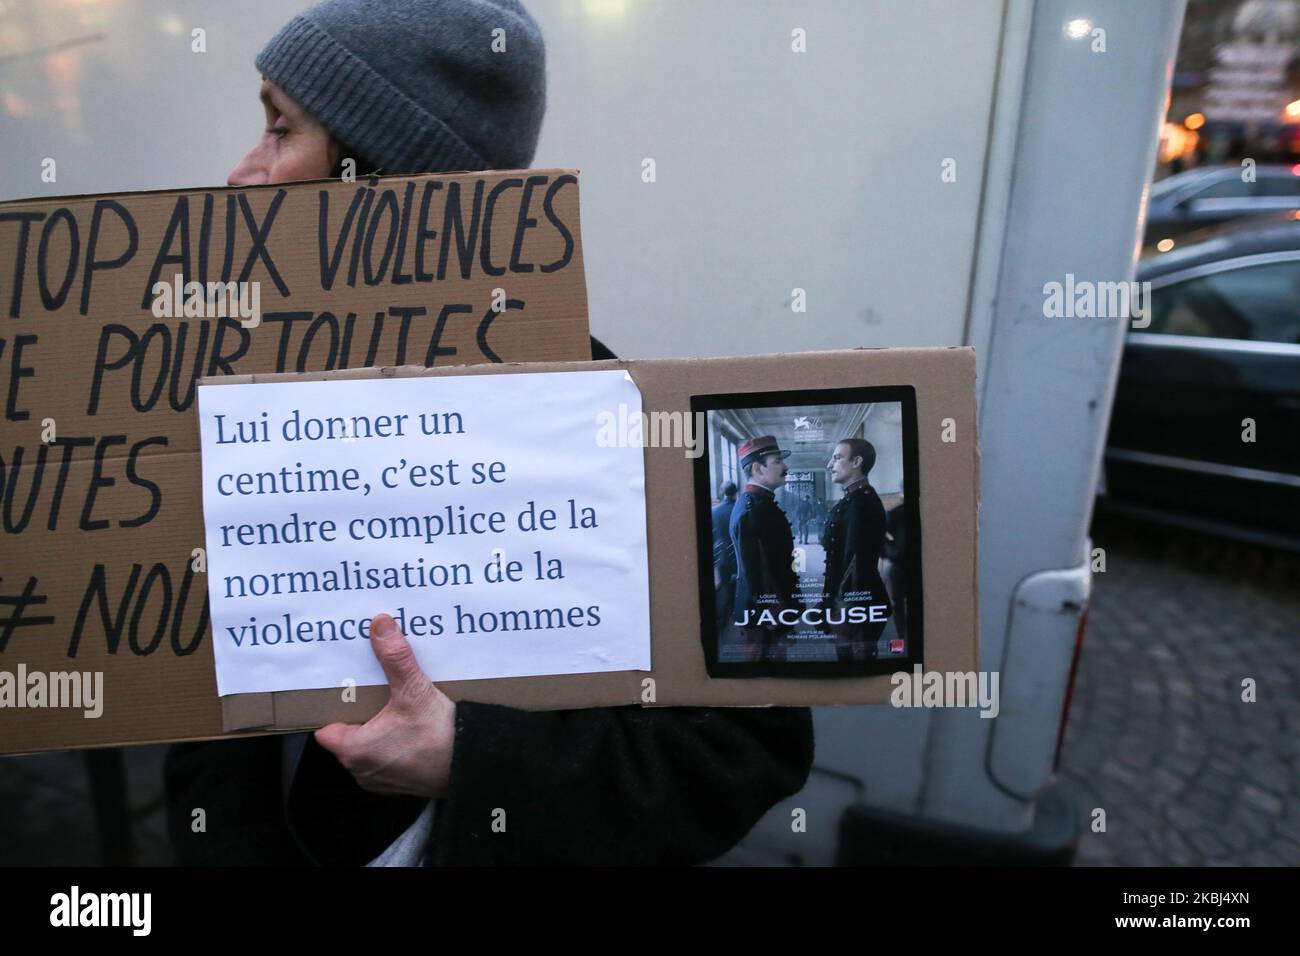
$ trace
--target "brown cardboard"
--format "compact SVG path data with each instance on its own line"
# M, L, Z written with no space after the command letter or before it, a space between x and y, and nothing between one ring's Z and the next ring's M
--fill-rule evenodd
M647 360L480 366L460 369L384 368L297 375L260 375L212 380L211 384L272 381L548 372L581 369L626 369L640 389L645 411L689 409L691 395L906 383L916 387L919 433L926 670L971 671L978 669L976 551L978 492L974 353L970 348L861 350L723 359ZM712 706L883 704L891 691L890 676L843 679L711 679L706 671L700 640L695 517L692 507L693 463L679 448L647 447L645 453L653 671L439 683L450 697L536 709L557 709L633 703ZM227 729L289 730L316 727L334 720L360 721L379 709L387 695L382 687L377 695L344 704L337 689L228 696L223 699ZM958 441L942 441L944 419L952 419ZM645 695L645 678L654 679L654 700Z
M139 193L0 202L0 671L103 671L107 704L103 717L87 720L76 710L0 708L0 753L213 737L223 734L208 631L202 624L207 580L191 569L191 553L203 545L196 417L191 385L203 376L433 361L438 366L496 361L581 360L590 357L576 171L527 170ZM157 279L221 279L227 257L232 278L260 282L262 324L245 330L234 318L154 318L151 273L159 256L188 257L189 267L163 262ZM331 287L323 288L321 231L323 203L326 263L353 202L352 235L360 233L355 284L348 283L355 245L344 243ZM136 380L132 362L95 372L126 357L131 341L147 342ZM264 700L243 713L239 721L262 725L273 718ZM466 258L461 260L462 235L445 229L448 208L460 209ZM252 236L263 231L264 248L287 294L283 294ZM180 373L160 377L165 342ZM210 357L220 329L222 356L230 356L225 370ZM276 312L308 313L312 319L273 320ZM445 232L448 242L444 277L437 278ZM52 421L57 443L43 444L42 433ZM286 704L281 713L302 722L301 711ZM119 609L125 593L144 602ZM205 360L197 364L195 345L206 342ZM26 512L38 472L42 483ZM418 240L421 222L435 234ZM50 506L61 485L60 507Z

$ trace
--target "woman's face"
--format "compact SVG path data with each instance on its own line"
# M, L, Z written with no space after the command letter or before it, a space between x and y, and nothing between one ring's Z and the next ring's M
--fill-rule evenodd
M240 161L228 176L228 186L243 186L330 177L339 159L339 147L327 129L275 84L263 78L260 94L266 117L265 129L258 141Z

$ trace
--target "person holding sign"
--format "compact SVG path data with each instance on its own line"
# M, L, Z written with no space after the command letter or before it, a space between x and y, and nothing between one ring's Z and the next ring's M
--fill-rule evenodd
M369 623L369 639L392 689L388 706L363 725L332 724L310 734L193 743L173 746L166 763L169 827L181 863L466 864L689 864L710 860L733 846L769 808L804 785L813 757L812 717L807 708L658 709L635 706L544 712L449 700L421 671L410 646L390 615L378 612ZM290 21L257 56L267 130L229 176L231 186L337 176L354 160L358 174L526 168L532 161L544 109L544 47L536 24L516 0L327 0ZM193 832L192 813L206 809L207 832Z

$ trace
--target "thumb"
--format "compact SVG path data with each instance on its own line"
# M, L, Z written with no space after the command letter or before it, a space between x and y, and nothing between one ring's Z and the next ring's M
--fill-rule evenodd
M370 627L371 646L388 680L392 700L409 699L415 695L427 693L431 686L431 681L423 672L408 641L398 628L393 618L382 612L373 618Z
M332 723L316 730L314 736L320 746L338 758L347 745L349 741L360 728L359 726L340 723Z

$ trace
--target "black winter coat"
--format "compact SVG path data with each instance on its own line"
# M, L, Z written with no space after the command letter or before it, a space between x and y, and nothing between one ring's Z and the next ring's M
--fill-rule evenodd
M541 865L687 865L713 860L738 842L770 807L803 787L814 757L811 715L807 708L642 708L637 706L542 712L459 702L449 792L439 801L431 847L434 865L530 864ZM296 776L287 772L281 758L281 738L272 736L176 745L165 764L169 829L180 863L218 865L298 864L361 865L377 855L417 817L426 800L369 794L309 736ZM193 833L194 808L205 809L205 832ZM493 812L505 809L505 832L492 831Z

